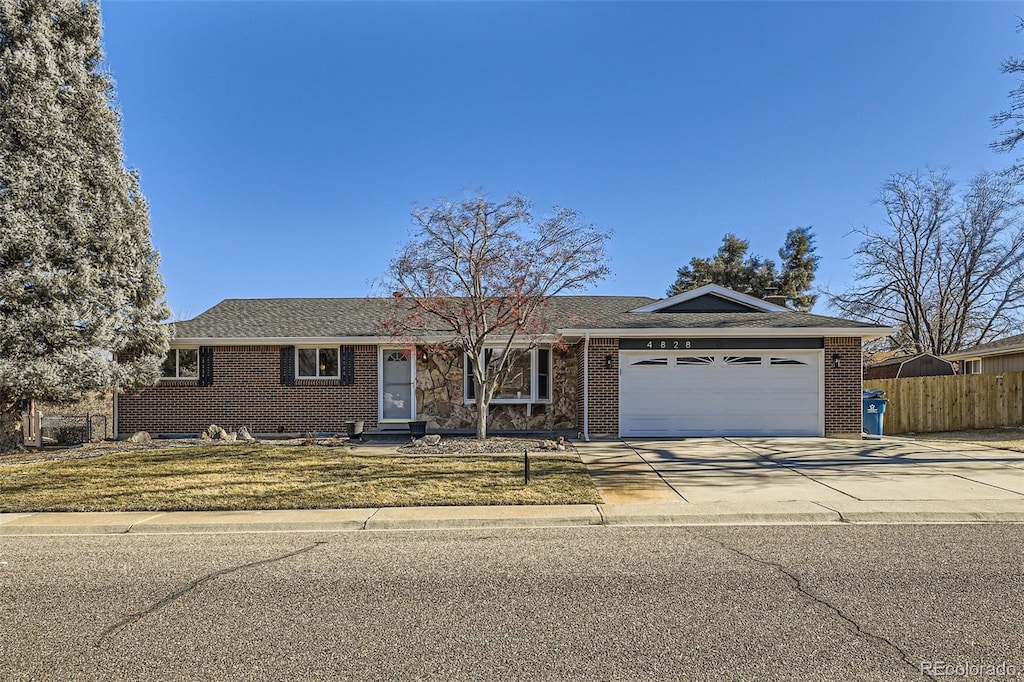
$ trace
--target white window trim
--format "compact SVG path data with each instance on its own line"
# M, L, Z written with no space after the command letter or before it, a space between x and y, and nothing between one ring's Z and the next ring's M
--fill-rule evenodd
M294 374L296 380L320 380L327 381L340 379L341 360L340 355L340 350L338 346L324 345L318 345L316 346L296 346L294 353ZM337 363L338 364L337 371L334 375L319 375L319 351L322 349L330 349L332 348L338 352ZM316 350L316 361L315 365L318 373L316 376L304 376L299 374L299 350Z
M962 374L967 375L974 375L981 374L982 366L982 362L981 358L971 358L962 360L962 365L963 369ZM967 369L969 363L977 363L977 372L968 372Z
M530 348L530 382L531 390L529 396L516 398L510 397L503 398L495 397L491 398L490 404L551 404L553 400L554 387L553 380L554 353L549 346L542 347L549 351L548 358L549 362L548 373L548 388L549 396L545 398L538 398L539 378L538 347ZM464 353L463 364L463 393L465 405L473 405L477 403L477 398L468 398L469 386L473 379L470 369L470 358L468 353ZM496 345L494 346L487 346L485 350L503 350L505 345ZM509 350L526 350L526 348L513 345Z
M160 382L194 381L199 379L199 346L183 346L170 348L169 352L175 352L175 376L160 376ZM194 350L196 353L196 372L195 376L180 376L180 350Z

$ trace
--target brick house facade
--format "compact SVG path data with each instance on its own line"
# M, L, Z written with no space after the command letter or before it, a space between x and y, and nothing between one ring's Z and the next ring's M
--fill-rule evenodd
M593 436L646 435L784 434L859 437L861 430L861 340L892 333L884 327L797 312L712 285L660 301L642 297L557 297L550 302L556 318L567 320L537 342L523 387L506 401L491 403L488 427L495 431L556 431ZM246 427L255 434L344 432L346 421L363 421L366 429L417 418L436 431L472 431L477 411L466 391L467 372L461 355L427 352L443 339L427 338L402 348L375 332L386 307L383 299L227 300L193 320L175 324L172 352L177 373L151 387L120 393L116 399L117 433L123 437L140 430L169 435L197 434L213 422L228 428ZM792 419L785 413L751 414L778 403L771 391L789 391L789 402L807 414ZM300 351L313 358L328 357L319 367L329 375L296 379ZM715 408L698 418L696 407L716 401L715 391L724 391ZM385 398L400 407L398 418L385 409ZM394 388L396 366L407 387Z

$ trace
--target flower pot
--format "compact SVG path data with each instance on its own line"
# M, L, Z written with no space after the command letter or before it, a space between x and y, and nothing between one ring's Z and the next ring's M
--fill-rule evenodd
M409 421L409 430L412 438L423 438L426 434L426 429L427 421Z

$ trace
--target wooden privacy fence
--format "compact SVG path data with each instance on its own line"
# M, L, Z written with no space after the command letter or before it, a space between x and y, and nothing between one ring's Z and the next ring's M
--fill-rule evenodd
M883 389L889 402L884 417L884 434L894 434L912 432L921 433L1019 425L1024 424L1024 409L1021 404L1024 397L1024 372L1007 372L1000 374L985 374L882 379L864 381L864 387L868 389Z

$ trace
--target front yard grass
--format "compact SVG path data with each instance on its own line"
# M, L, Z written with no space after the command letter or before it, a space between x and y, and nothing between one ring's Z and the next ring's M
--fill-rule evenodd
M92 458L0 465L0 512L81 511L263 510L455 505L496 505L600 503L601 499L579 458L569 453L531 454L531 484L523 485L523 456L483 455L447 456L353 455L341 448L238 444L143 450L108 454Z

